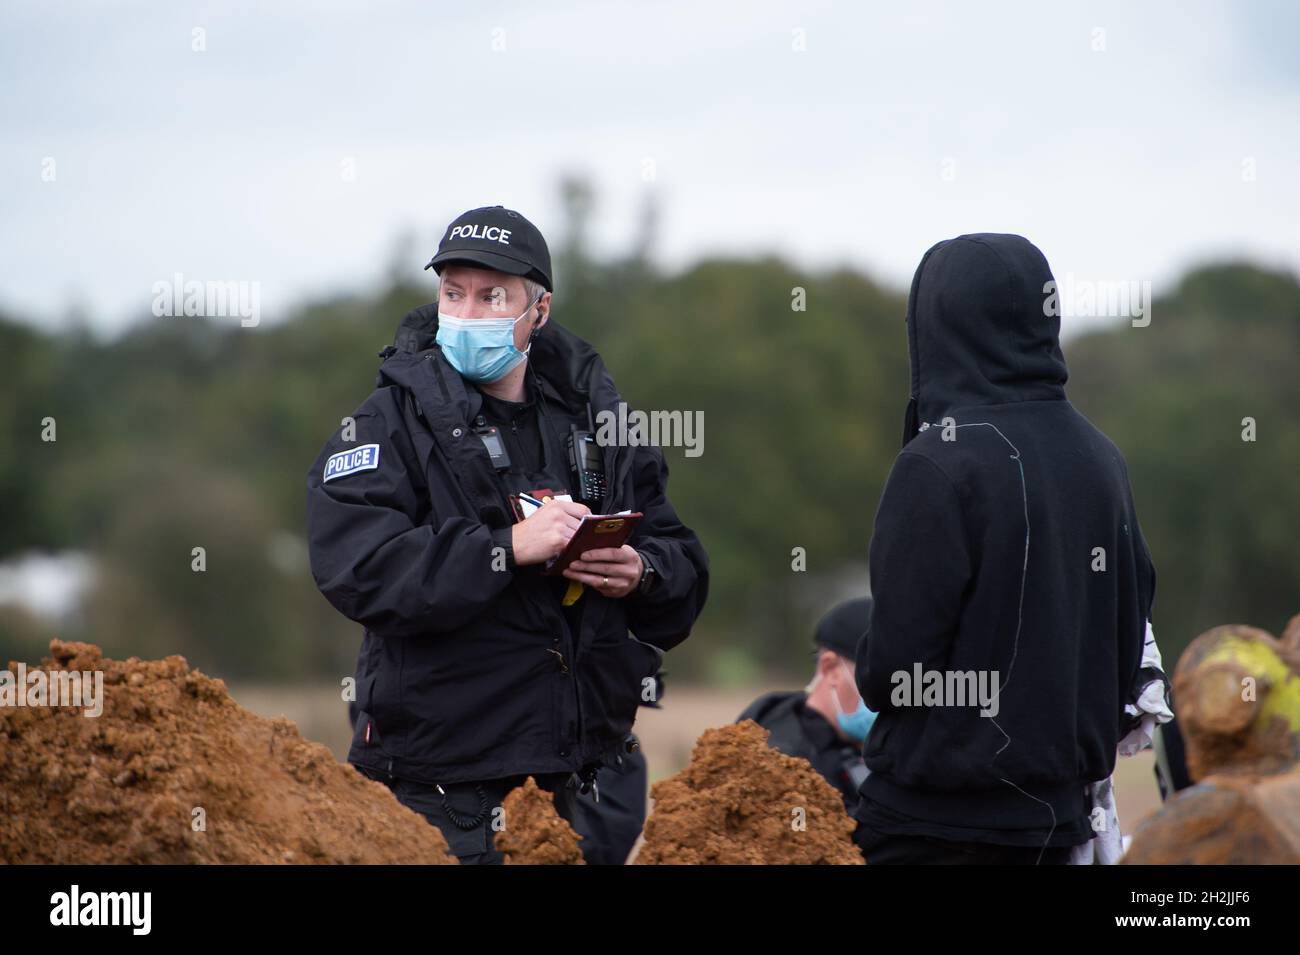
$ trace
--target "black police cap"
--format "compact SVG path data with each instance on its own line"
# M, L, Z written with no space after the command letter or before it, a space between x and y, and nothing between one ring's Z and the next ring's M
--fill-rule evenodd
M440 276L444 266L453 263L467 264L534 279L548 291L553 291L549 250L540 231L519 213L498 205L474 209L464 213L449 224L435 255L424 268L433 268Z
M837 605L823 616L816 628L814 642L817 647L828 649L850 661L855 661L860 644L864 642L869 632L872 607L871 597L861 597L845 601Z

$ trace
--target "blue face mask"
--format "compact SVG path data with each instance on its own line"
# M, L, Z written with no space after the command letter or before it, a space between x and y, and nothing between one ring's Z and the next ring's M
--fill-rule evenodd
M514 345L514 327L535 306L535 301L518 318L488 319L464 319L438 312L439 324L436 338L450 364L466 379L478 383L489 383L500 379L524 361L530 348L520 352Z
M858 708L852 713L845 713L839 701L838 694L833 688L831 694L837 714L837 720L840 727L848 737L860 743L864 742L877 716L876 712L868 709L864 701L859 698ZM841 664L847 674L847 668Z

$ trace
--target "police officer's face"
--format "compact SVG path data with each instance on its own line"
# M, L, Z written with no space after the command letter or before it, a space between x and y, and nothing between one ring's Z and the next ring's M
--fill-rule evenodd
M461 319L498 319L519 317L530 304L522 278L497 271L449 265L440 276L438 310ZM537 304L514 328L515 347L524 351L529 336L535 328L540 328L545 322L551 294L546 292Z

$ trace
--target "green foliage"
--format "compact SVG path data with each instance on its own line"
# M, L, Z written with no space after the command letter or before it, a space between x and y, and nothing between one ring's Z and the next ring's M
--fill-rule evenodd
M1141 329L1123 325L1084 336L1066 348L1071 375L1067 389L1074 403L1120 447L1127 459L1141 522L1157 567L1155 630L1170 665L1190 640L1208 628L1225 623L1247 623L1279 633L1290 616L1300 611L1300 480L1300 431L1295 410L1300 406L1300 289L1292 276L1263 271L1247 264L1204 268L1187 275L1173 296L1156 301L1150 326ZM1243 441L1243 418L1256 419L1256 441Z
M288 678L337 677L350 672L359 632L316 594L303 553L305 474L328 434L365 399L398 320L432 292L422 285L394 287L373 298L347 298L306 305L284 320L249 329L208 319L153 318L114 342L50 335L0 320L0 367L6 395L0 413L10 439L0 446L0 559L29 549L80 548L94 553L105 570L80 619L57 635L93 640L117 655L183 653L194 663L226 677ZM704 413L703 456L668 448L672 501L705 542L712 561L713 595L695 636L669 658L672 677L751 673L754 666L805 675L812 624L831 601L866 589L865 563L875 505L897 449L908 386L903 298L848 270L805 273L778 259L704 261L676 275L658 275L642 261L593 264L573 242L558 257L555 318L596 344L633 407ZM1071 399L1124 450L1159 575L1156 626L1170 662L1191 637L1217 623L1240 621L1277 629L1300 605L1300 567L1293 535L1300 509L1300 438L1294 411L1300 404L1300 289L1293 278L1237 264L1189 274L1174 295L1156 302L1149 328L1107 327L1067 344ZM30 649L38 624L12 613L0 619L0 654ZM40 441L41 418L56 418L58 442ZM1257 420L1258 441L1241 441L1242 417ZM190 570L195 546L206 548L207 572ZM795 547L806 551L807 573L790 571ZM806 291L806 311L791 309L795 287Z

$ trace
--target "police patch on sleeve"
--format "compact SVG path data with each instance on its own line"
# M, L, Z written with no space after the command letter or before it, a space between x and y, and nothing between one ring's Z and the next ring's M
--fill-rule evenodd
M377 469L379 464L379 453L380 449L378 444L370 444L336 453L328 458L325 463L322 480L324 482L343 477L362 471Z

